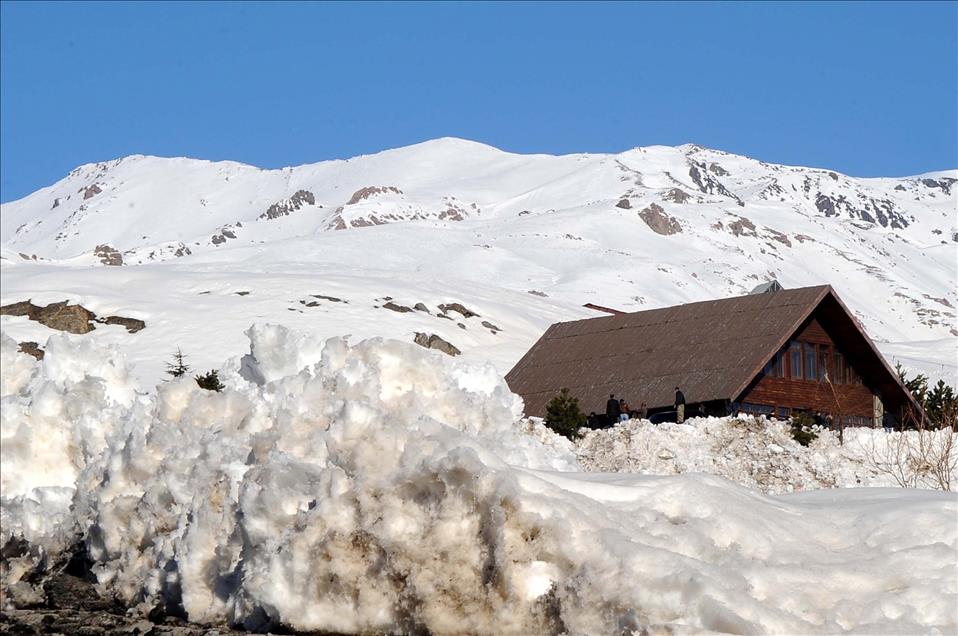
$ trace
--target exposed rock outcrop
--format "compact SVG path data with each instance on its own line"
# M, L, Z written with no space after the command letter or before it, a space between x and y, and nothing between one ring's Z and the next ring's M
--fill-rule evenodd
M25 316L50 328L76 334L83 334L88 333L96 328L94 323L98 323L111 325L116 324L125 327L129 333L135 333L145 328L145 322L141 320L119 316L111 316L99 318L91 311L80 305L70 305L68 300L43 306L34 305L31 300L0 306L0 315Z
M692 196L678 188L672 188L662 196L663 199L677 203L686 203Z
M94 255L100 259L101 263L110 266L119 266L123 265L123 257L120 251L113 247L107 244L100 244L95 247L94 251Z
M81 188L78 192L83 192L83 199L85 200L89 199L98 194L102 193L102 190L98 184L94 183L95 184Z
M394 186L367 186L353 193L353 194L347 202L346 205L353 205L369 198L375 195L386 193L402 194L402 191L398 188Z
M621 198L616 205L616 207L621 209L625 209L627 210L632 208L631 203L628 198Z
M30 319L51 328L76 334L85 334L95 329L93 322L96 317L94 313L79 305L71 305L66 301L51 304L44 307L34 305L30 300L2 306L0 306L0 315L26 316Z
M289 198L273 204L262 214L257 218L262 219L269 220L289 215L290 213L298 210L307 205L315 205L315 197L313 193L307 190L298 190Z
M692 162L690 164L689 175L696 187L703 193L723 196L735 200L740 206L744 206L744 202L737 196L731 192L719 181L709 173L704 163Z
M18 347L19 351L30 355L38 360L42 360L45 354L44 350L40 348L38 343L33 341L25 341L19 343Z
M211 235L211 243L214 245L219 245L224 243L229 239L236 239L235 228L242 227L241 223L237 223L235 227L229 224L225 225L218 234Z
M718 176L728 176L730 173L717 163L713 161L709 166L709 171Z
M413 309L407 306L399 305L391 301L390 301L383 304L382 307L386 309L400 313L409 313L413 311Z
M655 203L653 203L639 212L640 218L655 232L661 235L671 235L682 232L681 224L673 217L667 213L663 208Z
M448 313L450 311L454 311L460 313L465 318L478 316L480 315L468 309L459 303L449 303L447 304L441 304L437 307L444 313Z
M461 355L461 351L453 345L437 335L417 332L414 339L415 343L426 348L438 350L451 356Z
M97 322L109 325L119 325L125 327L128 332L132 334L142 330L146 327L145 323L143 320L118 316L109 316L102 319L98 319Z

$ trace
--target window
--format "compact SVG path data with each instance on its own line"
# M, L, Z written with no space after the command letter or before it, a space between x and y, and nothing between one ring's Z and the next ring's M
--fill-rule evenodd
M841 353L837 351L833 351L832 358L833 367L832 378L833 383L838 384L845 384L845 368L844 359Z
M783 352L780 351L768 361L763 370L764 375L770 377L784 377L784 357Z
M845 384L861 384L861 380L860 378L854 369L850 364L846 364L845 369Z
M773 416L775 411L774 407L749 403L742 403L740 407L740 412L759 415Z
M802 372L802 355L801 344L796 342L791 342L789 351L790 362L789 377L796 379L800 379L803 377Z
M814 344L805 343L803 349L804 349L805 357L804 363L805 363L804 375L805 379L813 381L818 379L817 366L816 348Z
M828 379L833 381L832 374L828 373L829 365L828 366L829 351L829 347L822 345L818 345L818 368L820 376L819 378L822 382L826 380L826 374L828 374Z

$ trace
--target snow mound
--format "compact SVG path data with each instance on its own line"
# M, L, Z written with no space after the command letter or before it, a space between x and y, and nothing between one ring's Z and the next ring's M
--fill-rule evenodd
M468 365L410 344L373 338L351 345L341 338L328 339L316 355L302 346L305 337L280 327L251 328L251 354L220 369L227 390L207 392L186 378L164 383L153 397L126 401L122 367L107 351L98 359L67 338L47 353L63 359L38 365L22 358L3 340L4 367L12 360L11 378L4 377L3 477L15 486L2 494L5 545L25 538L34 556L66 551L39 522L52 509L84 540L102 590L144 610L158 605L201 623L352 633L585 634L643 632L664 633L955 632L957 541L951 526L958 504L952 494L902 490L836 491L777 497L762 495L713 476L654 477L579 473L571 448L535 422L521 421L522 405L490 367ZM53 434L49 413L60 413L60 436L78 435L98 409L97 432L81 453L65 444L6 444L8 437ZM31 459L39 464L69 461L77 482L67 487L70 475L37 471L14 477L7 462ZM4 560L3 584L8 590L25 585L30 563ZM85 377L59 386L55 378L69 378L82 353Z
M589 471L671 475L689 473L707 473L721 476L769 495L826 488L873 487L890 487L901 485L883 463L893 459L901 436L917 436L915 431L887 433L882 429L851 428L844 431L844 444L840 443L837 432L820 429L817 438L806 448L792 438L788 424L777 419L744 417L692 418L683 424L665 423L654 425L647 420L634 419L607 429L587 431L576 444L575 451L583 468ZM936 484L930 476L915 473L916 466L900 460L901 480L911 485L935 488ZM958 448L958 435L950 429L925 432L925 443L936 448L946 443L949 435L954 446ZM958 483L958 470L952 467L951 483Z

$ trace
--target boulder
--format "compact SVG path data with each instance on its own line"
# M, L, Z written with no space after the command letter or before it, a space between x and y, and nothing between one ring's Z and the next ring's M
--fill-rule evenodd
M655 232L661 235L671 235L682 232L682 228L679 222L674 218L665 212L663 208L655 203L653 203L639 213L640 218Z
M461 355L461 351L453 345L437 335L417 332L414 339L415 343L426 348L438 350L451 356Z
M465 318L467 318L479 316L480 315L466 308L461 303L451 303L447 304L442 304L438 306L443 313L447 313L450 311L454 311L460 313Z

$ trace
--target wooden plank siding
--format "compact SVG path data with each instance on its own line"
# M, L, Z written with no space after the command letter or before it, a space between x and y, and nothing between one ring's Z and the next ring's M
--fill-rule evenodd
M871 418L873 414L873 396L870 390L863 385L834 385L834 395L828 383L785 378L769 377L765 376L760 379L740 401L779 408L819 410L837 415Z
M874 393L860 381L847 383L845 378L839 377L835 365L834 352L842 353L843 367L851 366L856 377L861 376L857 361L853 364L849 357L836 346L834 340L816 316L812 316L793 336L792 342L816 345L816 364L821 365L823 348L827 346L827 366L830 382L819 379L802 379L802 370L795 371L792 367L792 359L787 345L782 352L781 378L760 374L741 398L740 402L774 407L777 413L779 408L820 411L837 415L872 418L874 411ZM818 368L817 372L821 377L822 369ZM804 360L804 348L801 356Z

